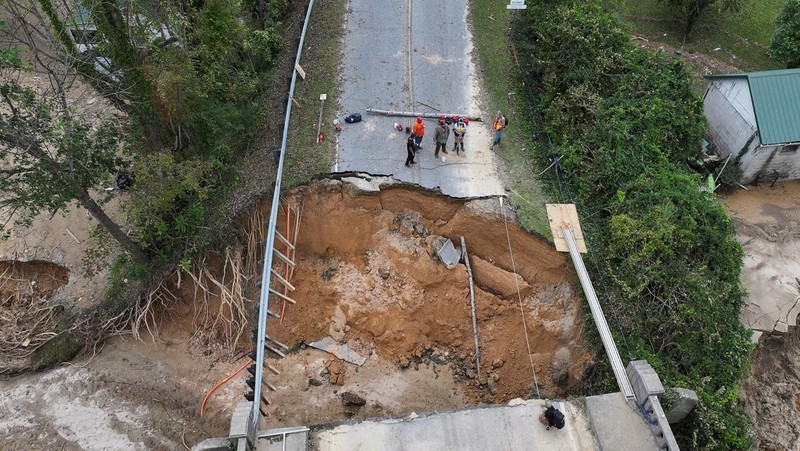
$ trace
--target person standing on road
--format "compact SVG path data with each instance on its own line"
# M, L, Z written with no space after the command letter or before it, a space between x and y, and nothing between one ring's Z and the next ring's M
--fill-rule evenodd
M464 137L466 133L466 126L465 122L463 118L458 118L458 119L453 128L454 138L454 143L453 152L454 150L458 156L459 154L459 147L461 152L465 153L464 146Z
M414 132L412 131L407 141L407 157L405 163L405 167L409 167L413 164L415 164L413 160L416 154L417 145L415 140L416 136Z
M416 149L418 150L422 148L421 143L423 137L425 132L425 126L422 117L418 116L412 128L412 132L416 135L415 139Z
M498 111L496 116L493 122L493 130L495 134L492 146L493 147L500 144L504 130L507 125L507 120L502 112Z
M440 116L439 120L439 124L436 128L435 132L434 139L436 143L435 153L435 157L438 158L440 149L444 154L447 154L446 147L449 136L450 131L450 127L446 124L443 116Z

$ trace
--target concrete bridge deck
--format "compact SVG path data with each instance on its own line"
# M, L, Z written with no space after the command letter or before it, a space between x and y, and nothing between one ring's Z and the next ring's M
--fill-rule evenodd
M372 420L343 424L313 427L307 434L288 435L285 445L280 439L259 439L257 451L285 450L314 450L321 451L350 450L396 450L433 451L448 450L471 451L510 450L552 451L565 450L590 450L639 451L656 450L657 446L648 426L636 408L627 402L619 392L577 400L554 402L555 406L565 413L566 425L562 430L548 430L537 420L545 402L538 400L514 400L506 406L495 406L397 419Z

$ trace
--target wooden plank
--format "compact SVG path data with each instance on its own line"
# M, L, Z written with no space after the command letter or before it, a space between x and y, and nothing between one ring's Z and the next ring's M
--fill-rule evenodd
M283 262L293 268L295 267L295 263L290 259L278 250L277 249L273 249L274 252L277 257Z
M304 70L300 65L301 64L297 63L295 64L295 68L298 74L301 78L301 79L305 80L306 76L306 74Z
M275 235L276 238L282 243L290 248L290 249L294 250L295 246L288 241L281 233L276 230Z
M587 251L575 204L546 204L547 213L554 242L557 251L562 252L568 252L569 248L564 238L563 229L568 227L572 230L579 252L586 253Z
M289 302L294 305L296 302L295 300L289 297L284 295L276 290L272 288L270 288L269 292L281 298L285 301Z
M295 287L283 277L279 274L273 269L271 272L273 276L276 279L290 290L295 292Z

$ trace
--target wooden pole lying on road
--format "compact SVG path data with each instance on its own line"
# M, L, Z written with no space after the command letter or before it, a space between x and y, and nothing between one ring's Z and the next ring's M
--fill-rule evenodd
M451 113L430 113L384 110L371 108L367 108L366 111L371 114L376 114L388 116L415 117L432 118L434 119L443 116L449 117L456 116L465 118L471 121L483 122L480 117Z
M476 316L475 299L474 295L473 278L465 241L464 237L461 235L462 255L467 268L469 279L470 294L472 318L472 322L474 334L475 350L475 355L477 371L477 377L480 382L480 352L478 338Z

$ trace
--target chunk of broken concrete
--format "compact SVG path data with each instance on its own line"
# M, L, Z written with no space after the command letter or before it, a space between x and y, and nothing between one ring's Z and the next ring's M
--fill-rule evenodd
M459 263L461 259L461 253L455 249L455 247L450 239L446 239L437 250L438 242L434 242L434 248L439 258L448 269L454 269Z
M310 346L317 349L328 352L345 361L360 366L364 364L367 359L354 351L346 344L341 344L339 343L331 337L326 337L319 341L307 344Z
M670 424L673 424L679 422L688 415L698 402L698 397L696 393L690 389L680 388L672 388L673 393L677 395L673 405L666 414L667 420Z

